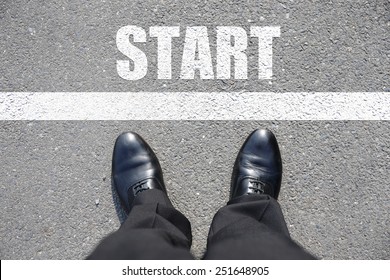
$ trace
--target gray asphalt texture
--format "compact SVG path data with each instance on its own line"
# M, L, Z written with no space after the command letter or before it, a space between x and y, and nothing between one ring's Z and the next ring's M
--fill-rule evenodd
M0 197L0 259L80 259L85 257L104 236L118 228L120 224L111 188L111 154L115 139L122 131L135 131L142 135L155 150L162 165L170 198L175 206L186 215L192 224L194 240L192 250L199 259L205 250L208 228L215 212L227 202L231 171L236 154L247 135L255 128L269 128L275 133L280 144L284 166L283 182L280 203L293 238L318 257L328 259L390 259L389 193L390 127L387 121L136 121L121 121L2 121L0 125L1 158ZM389 91L390 71L389 2L384 0L370 1L162 1L50 1L4 0L0 4L0 91L270 91L274 92L305 91ZM266 26L281 25L281 37L273 40L274 76L272 82L257 79L253 64L249 80L202 80L184 81L178 79L185 26L204 25L209 27L212 50L215 55L215 25L243 26L247 31L251 25ZM173 51L173 80L156 80L156 42L153 38L143 45L149 58L149 73L144 79L132 82L121 79L116 72L116 60L123 58L114 44L118 28L131 24L146 28L156 25L181 25L183 35L175 41ZM248 48L248 56L256 62L256 48Z
M191 1L152 0L132 1L51 1L3 0L0 6L0 54L1 58L0 77L1 90L6 91L212 91L270 91L274 92L297 91L386 91L390 89L389 83L390 77L389 49L390 5L387 0L365 1L268 1L235 0ZM256 71L257 54L256 41L251 38L248 50L250 74L248 80L178 80L185 26L208 26L212 53L215 62L215 25L240 26L248 30L250 26L281 26L281 37L274 39L273 46L274 51L273 62L274 78L271 86L267 80L257 80ZM172 54L173 80L156 80L156 53L157 45L156 38L147 37L149 42L139 44L149 59L149 73L143 80L127 81L119 77L116 70L116 59L127 59L118 51L115 40L117 31L125 25L136 25L148 30L150 26L181 26L181 37L174 40Z

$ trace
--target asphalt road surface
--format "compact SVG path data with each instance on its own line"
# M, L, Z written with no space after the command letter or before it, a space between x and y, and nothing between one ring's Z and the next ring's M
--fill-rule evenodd
M194 237L192 251L198 259L203 255L209 225L214 214L227 201L232 166L237 152L247 135L255 128L270 128L276 135L282 151L284 171L280 202L292 237L320 259L390 259L389 193L390 127L388 121L208 121L6 121L0 122L1 171L0 184L0 259L80 259L85 257L104 236L118 228L122 216L117 210L111 187L111 153L116 136L123 131L135 131L142 135L156 151L163 168L169 195L174 205L188 217L192 224ZM96 91L192 91L211 92L226 91L287 92L342 92L389 92L390 70L389 2L385 0L369 1L220 1L52 1L2 0L0 6L0 92L19 91L77 92ZM126 81L117 74L116 61L125 58L118 50L115 40L117 31L125 25L136 25L148 30L150 26L180 26L183 33L186 26L208 26L211 51L215 63L215 26L239 26L247 30L252 26L281 26L281 36L273 40L273 80L256 79L256 67L252 64L257 58L256 48L248 48L249 76L248 80L181 80L179 76L184 34L174 40L172 50L172 80L157 80L156 39L148 37L147 42L139 44L148 56L148 74L138 81ZM256 40L250 40L249 45L254 47Z

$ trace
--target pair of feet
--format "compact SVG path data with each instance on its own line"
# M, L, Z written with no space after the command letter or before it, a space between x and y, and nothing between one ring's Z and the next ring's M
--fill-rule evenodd
M230 192L230 199L234 199L243 195L250 195L265 194L277 199L280 189L282 173L282 163L279 148L275 137L271 131L258 129L252 132L248 137L238 153L233 169ZM139 193L152 189L158 189L166 193L166 189L160 164L155 154L148 144L136 133L128 132L120 135L116 141L113 154L112 167L112 176L114 184L126 213L128 214L132 207L133 202L135 198Z

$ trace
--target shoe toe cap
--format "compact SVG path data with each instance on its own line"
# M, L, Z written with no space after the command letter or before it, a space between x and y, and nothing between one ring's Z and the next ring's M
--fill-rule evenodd
M281 158L279 149L278 144L276 138L272 132L268 130L264 129L258 129L253 132L248 138L246 142L243 146L242 152L247 155L255 155L261 158L257 160L264 159L261 164L280 165L281 163Z

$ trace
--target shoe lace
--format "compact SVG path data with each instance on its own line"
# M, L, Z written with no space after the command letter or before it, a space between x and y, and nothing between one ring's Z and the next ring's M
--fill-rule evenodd
M144 181L141 181L137 183L133 186L133 190L134 196L135 196L142 192L146 190L148 190L151 188L146 185L147 184L147 180L142 180Z
M248 182L250 182L251 186L249 186L249 189L253 191L253 193L258 194L264 194L265 190L266 184L258 179L252 179Z

